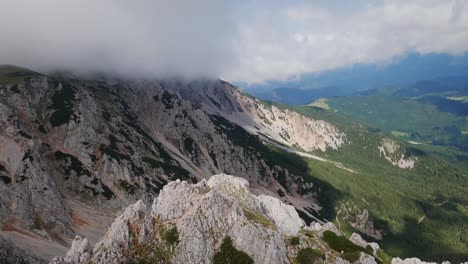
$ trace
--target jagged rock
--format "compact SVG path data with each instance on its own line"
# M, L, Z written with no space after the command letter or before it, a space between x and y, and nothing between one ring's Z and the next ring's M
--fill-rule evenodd
M306 230L311 230L309 231L317 232L319 235L321 237L325 231L329 230L339 235L341 235L342 234L340 230L338 230L334 224L330 222L328 222L322 225L320 223L316 222L312 222L310 225L305 227Z
M421 260L417 258L409 258L403 259L397 258L393 258L392 260L392 264L438 264L435 262L426 262ZM450 264L450 262L448 261L443 261L442 264ZM462 263L459 264L464 264L468 263L468 262L464 262Z
M361 251L360 256L357 262L357 263L364 264L377 264L377 262L373 256L366 254L362 252Z
M236 249L244 252L257 263L289 263L291 258L295 257L286 244L288 237L295 235L307 240L307 236L301 235L303 223L293 208L272 197L253 195L250 191L248 182L244 179L223 174L213 176L208 180L203 180L196 184L178 180L168 183L154 201L149 211L142 200L126 209L124 213L115 220L105 235L94 247L91 254L86 242L79 238L75 239L74 244L64 259L56 258L50 263L83 263L87 261L91 263L121 263L144 257L157 262L162 260L155 259L154 251L159 253L167 261L174 263L211 263L214 255L218 250L224 238L229 237ZM336 229L332 223L328 223L323 226L315 225L308 229L317 232ZM349 263L338 257L339 253L330 249L324 252L329 259L334 254L335 263ZM375 263L372 256L362 255L359 260L363 263ZM166 239L167 230L174 229L173 233L178 235L169 243ZM327 247L323 242L315 245L309 243L319 243L315 240L310 240L302 246Z
M87 238L81 238L80 236L76 236L73 241L70 249L65 255L65 257L54 257L50 262L51 264L72 263L83 264L88 263L91 257L92 253L92 248Z
M392 264L438 264L435 262L426 262L419 260L421 259L415 258L409 258L403 259L397 258L393 258L392 260ZM445 262L443 263L447 263L449 262Z
M350 264L350 262L346 260L339 257L334 261L334 264Z
M374 242L368 243L370 242L365 241L359 234L355 233L353 233L349 239L353 243L362 247L365 248L369 245L373 250L374 255L378 253L377 252L380 248L378 244Z
M153 209L152 214L158 216L164 221L174 221L180 234L181 243L177 247L174 257L174 263L210 263L216 249L225 236L230 236L236 248L245 252L254 259L255 263L287 263L287 253L281 233L277 230L272 221L262 214L262 209L256 197L252 195L248 189L248 182L243 179L225 175L217 175L210 178L207 182L203 181L194 186L184 182L171 182L164 188Z
M146 206L140 199L139 201L125 209L124 213L115 220L102 239L94 246L92 260L95 263L118 263L128 252L132 248L132 244L135 243L135 238L138 243L142 243L146 238L146 234L147 230L145 226L147 210Z
M73 241L71 248L67 253L65 256L64 260L65 262L76 263L86 263L90 258L92 253L92 249L90 244L89 243L88 239L84 238L83 240L81 237L77 236Z
M274 197L263 195L259 195L258 199L262 205L266 215L271 218L281 231L284 235L291 236L297 234L301 228L305 225L303 220L299 216L297 212L293 206L284 204L278 199Z

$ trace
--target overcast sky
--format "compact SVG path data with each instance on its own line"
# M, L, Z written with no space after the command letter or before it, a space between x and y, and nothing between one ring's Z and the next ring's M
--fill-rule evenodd
M384 64L396 61L409 52L427 53L446 53L456 56L468 51L468 0L415 0L301 1L259 0L255 1L215 0L66 0L0 0L0 64L14 64L42 71L65 69L80 72L104 71L135 76L152 76L175 75L221 77L230 81L261 82L268 80L283 80L307 73L317 73L358 63Z

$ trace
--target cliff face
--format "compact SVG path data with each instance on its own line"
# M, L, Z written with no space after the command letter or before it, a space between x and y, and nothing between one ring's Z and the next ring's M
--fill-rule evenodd
M296 261L304 261L301 255L306 255L304 264L313 261L320 263L348 263L349 256L340 252L332 242L325 239L328 235L337 236L335 227L331 224L323 226L317 223L307 227L292 206L284 204L277 198L262 195L258 196L251 194L248 182L244 179L226 175L216 175L207 180L203 180L196 184L177 180L165 186L150 208L141 201L129 206L122 215L117 218L103 237L92 247L87 240L79 237L75 238L72 247L64 257L55 257L50 263L122 263L144 261L151 263L211 263L220 259L223 255L232 256L234 252L242 252L254 263L290 263ZM355 233L354 238L357 244L347 240L348 244L354 246L353 256L360 263L378 263L377 253L380 249L375 243L369 244ZM231 247L225 245L230 241ZM225 252L228 247L231 251Z
M296 147L305 151L317 150L318 149L324 151L328 148L337 149L345 142L345 135L332 125L324 121L311 119L292 111L263 103L259 100L243 93L240 90L225 82L216 82L214 83L197 81L182 85L174 85L173 89L177 91L184 99L188 100L201 107L208 113L222 116L234 123L238 124L250 132L256 134L261 135L287 146L292 147Z
M169 81L128 81L113 79L87 80L61 76L47 76L16 67L2 66L0 72L0 221L2 232L20 234L22 240L35 239L45 244L54 241L65 246L76 233L99 233L121 207L141 199L147 203L160 192L162 186L177 178L194 183L217 173L228 173L247 179L257 193L281 194L282 199L299 207L320 208L312 195L319 195L319 185L303 180L306 173L287 163L261 141L267 140L307 150L337 148L345 141L345 135L328 123L304 117L294 112L268 106L248 96L225 82L204 80L193 82Z

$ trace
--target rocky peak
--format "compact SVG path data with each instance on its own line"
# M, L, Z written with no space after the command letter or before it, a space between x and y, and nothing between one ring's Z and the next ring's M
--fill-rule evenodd
M79 237L75 238L72 246L64 257L55 257L50 263L125 263L143 261L154 263L211 263L233 254L256 263L289 263L299 261L318 261L318 263L348 263L351 258L356 263L377 263L382 253L378 245L366 242L357 235L353 235L352 240L348 240L341 235L331 223L323 226L317 223L307 227L292 206L282 203L279 199L263 195L259 196L253 195L250 191L248 182L241 178L220 174L194 184L179 180L168 183L149 209L141 200L130 206L116 219L107 232L91 250L87 240ZM342 249L334 242L338 239L348 245ZM345 252L352 248L352 252Z

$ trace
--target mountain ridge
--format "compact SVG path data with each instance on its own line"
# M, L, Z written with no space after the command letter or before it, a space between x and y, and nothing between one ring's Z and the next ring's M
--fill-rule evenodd
M395 211L382 215L381 209L370 204L378 200L374 199L366 204L347 189L336 183L336 177L345 177L350 185L353 178L372 182L376 176L375 168L368 168L368 162L381 170L396 174L388 179L420 177L426 173L431 181L437 181L440 170L422 169L433 164L440 164L409 150L405 144L394 140L398 148L391 153L378 154L384 137L360 132L360 126L345 127L261 101L220 80L124 80L112 78L100 78L92 80L60 75L49 76L20 69L0 70L0 140L5 147L0 153L0 177L2 234L24 248L31 248L31 241L37 244L36 253L47 258L64 253L75 234L86 236L94 245L122 207L141 199L149 203L168 182L179 179L194 183L215 174L226 173L243 177L249 182L253 193L278 197L282 202L293 205L307 224L313 222L340 222L341 228L355 231L365 235L383 234L381 242L386 247L388 239L400 234L391 230L397 221L388 222ZM462 209L464 201L459 195L463 174L447 166L448 185L454 189L446 199ZM447 240L430 240L430 247L423 247L417 256L425 256L433 245L445 245ZM398 166L400 157L414 160L414 167L403 169ZM414 207L406 212L421 210L417 202L428 202L424 200L415 200ZM397 205L408 203L403 197L398 197ZM456 257L461 244L456 244L453 253ZM437 233L432 229L424 229L418 232ZM445 209L437 213L443 216L450 213ZM457 222L453 222L455 229L463 227ZM396 252L401 255L415 256L409 253ZM458 210L455 219L462 219ZM45 203L37 197L47 197ZM441 248L440 252L453 252ZM355 149L356 143L363 146Z
M140 81L128 82L115 80L99 81L90 81L47 76L22 69L11 67L3 71L0 103L3 133L0 140L5 147L0 153L2 180L2 224L4 230L45 230L45 238L64 241L72 237L77 224L72 213L82 210L71 205L77 199L111 212L118 210L120 203L127 204L138 197L144 199L157 193L167 182L175 177L192 181L206 177L213 173L226 172L244 176L261 191L289 193L293 203L311 207L317 202L313 199L303 199L296 193L317 188L312 185L301 184L302 178L277 165L276 161L269 156L270 150L264 146L258 136L251 134L226 118L241 121L252 117L246 114L218 116L214 114L226 111L210 104L205 106L207 111L176 95L177 89L170 91L164 89L164 83ZM302 133L298 140L308 133L319 141L296 141L311 149L326 148L333 136L324 139L312 127L306 134ZM271 112L262 107L263 119L261 128L251 128L267 134L276 130L268 129L270 120L282 111ZM289 132L294 132L294 124L280 122ZM312 123L305 123L308 119L299 117L298 121L310 127ZM213 92L217 86L227 84L220 82L212 82ZM286 142L276 134L269 137ZM236 90L231 86L227 91L232 95ZM257 110L251 104L249 114ZM232 101L225 106L231 107Z

